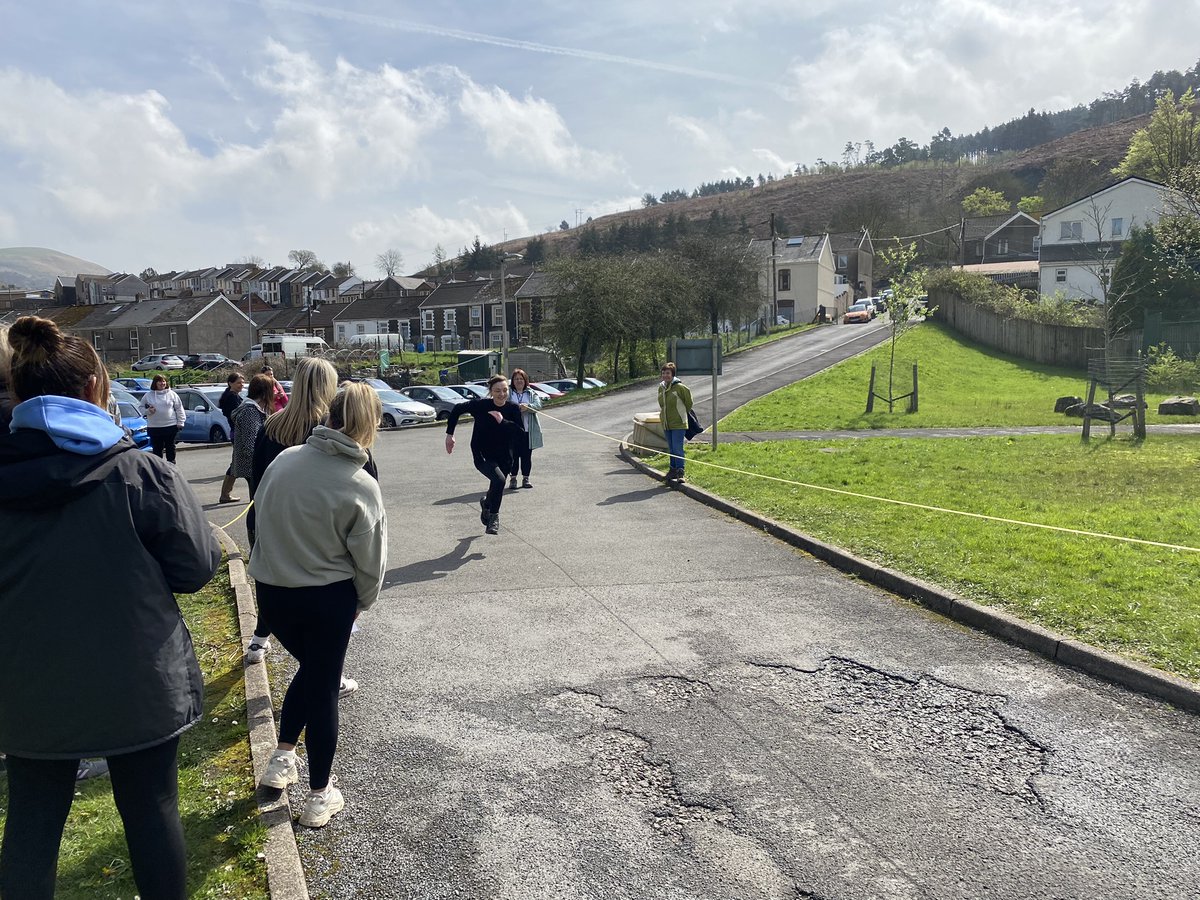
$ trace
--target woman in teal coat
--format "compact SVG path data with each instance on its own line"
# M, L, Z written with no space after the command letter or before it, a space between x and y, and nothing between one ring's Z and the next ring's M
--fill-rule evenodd
M510 401L517 404L521 412L524 431L515 437L513 455L513 465L511 470L510 489L516 489L518 468L522 477L522 488L533 488L530 479L532 451L544 446L537 411L541 409L542 403L536 393L530 388L528 376L522 368L513 369L510 379Z

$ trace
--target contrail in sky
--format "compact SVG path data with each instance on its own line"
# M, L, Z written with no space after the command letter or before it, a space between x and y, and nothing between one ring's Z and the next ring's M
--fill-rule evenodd
M643 68L679 75L758 89L779 90L779 86L723 73L588 50L549 45L531 41L520 40L361 13L289 0L264 0L263 6L298 12L323 18L401 31L426 34L458 40L514 49Z

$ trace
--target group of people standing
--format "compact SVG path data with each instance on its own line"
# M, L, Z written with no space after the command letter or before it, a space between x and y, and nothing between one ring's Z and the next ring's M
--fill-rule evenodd
M194 491L165 456L140 452L109 414L109 376L93 347L46 319L28 315L0 334L0 647L0 754L4 754L9 798L0 857L0 897L9 900L53 898L59 849L82 758L106 758L139 896L175 900L186 896L187 856L178 804L178 750L181 737L203 714L203 677L175 595L199 590L213 577L220 561L220 549ZM300 361L292 403L266 417L267 393L251 384L251 401L265 417L251 462L275 454L252 479L258 528L249 566L269 628L299 663L281 712L279 745L262 783L280 787L296 779L294 746L303 731L308 749L310 791L299 820L320 827L345 805L331 771L338 731L337 704L343 659L355 618L377 600L386 564L386 517L377 480L366 468L382 411L377 393L365 385L346 384L339 394L336 371L322 359ZM124 574L119 589L106 589L95 577L119 563ZM55 644L54 665L44 665L47 636ZM175 409L160 396L151 400L156 412Z

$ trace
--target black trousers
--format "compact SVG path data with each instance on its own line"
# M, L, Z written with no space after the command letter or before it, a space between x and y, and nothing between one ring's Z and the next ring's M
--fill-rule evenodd
M489 479L489 487L485 503L492 513L499 512L509 472L514 469L512 456L504 459L494 459L486 456L479 452L473 452L473 462L478 471Z
M148 427L147 432L151 443L152 453L171 462L176 462L176 440L179 430L179 426L171 425L162 427Z
M142 900L181 900L186 897L186 851L178 807L178 737L149 749L108 757L114 799L124 827L135 882ZM56 871L63 830L75 794L78 760L47 760L7 756L9 800L0 860L0 896L5 900L49 900L54 896Z
M513 463L511 473L514 478L518 474L518 469L523 477L528 478L531 471L532 450L529 446L529 433L522 431L519 436L515 439L513 455Z
M322 790L328 785L338 738L338 700L343 664L357 608L357 596L352 580L328 585L298 588L285 588L258 582L256 589L259 608L277 639L300 665L286 691L280 715L279 738L280 743L297 744L302 730L305 736L310 786L314 790Z

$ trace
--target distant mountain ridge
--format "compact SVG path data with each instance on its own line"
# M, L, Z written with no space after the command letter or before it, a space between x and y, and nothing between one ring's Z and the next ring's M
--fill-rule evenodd
M27 247L0 248L0 286L11 284L21 289L32 290L52 289L58 276L74 276L78 274L110 274L110 270L96 263L47 248Z

